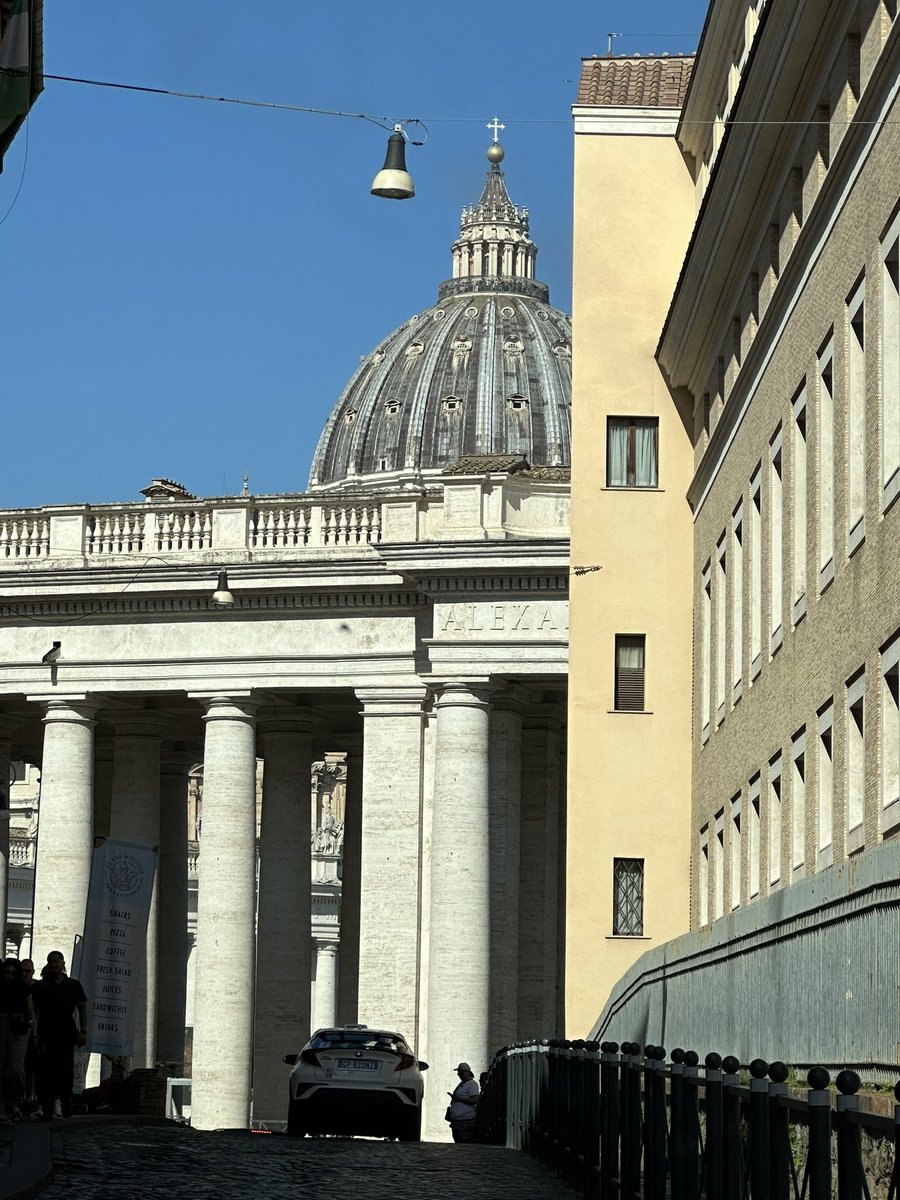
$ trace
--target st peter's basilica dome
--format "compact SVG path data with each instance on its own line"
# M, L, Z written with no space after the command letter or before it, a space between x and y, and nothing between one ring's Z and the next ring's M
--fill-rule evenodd
M453 277L440 285L437 305L411 317L366 355L337 402L319 440L310 475L310 491L396 484L402 480L437 473L465 456L522 456L533 466L569 466L571 442L571 321L567 315L550 305L548 288L533 277L537 250L529 237L528 211L511 203L499 165L504 153L496 142L487 153L491 164L480 200L474 207L463 209L459 239L452 246Z

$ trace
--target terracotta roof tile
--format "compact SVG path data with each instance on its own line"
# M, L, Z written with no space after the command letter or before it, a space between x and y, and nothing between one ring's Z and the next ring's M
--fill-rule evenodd
M680 108L686 93L694 62L694 56L634 57L608 57L583 58L576 105Z

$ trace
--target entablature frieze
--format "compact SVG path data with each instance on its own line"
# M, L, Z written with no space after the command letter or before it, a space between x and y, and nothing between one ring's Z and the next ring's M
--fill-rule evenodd
M135 597L125 599L95 600L85 599L75 600L57 599L36 601L4 599L1 617L42 618L64 619L69 618L124 616L166 614L198 615L221 614L221 610L206 597ZM418 591L390 592L366 591L342 593L243 596L235 590L233 607L224 611L228 614L239 612L264 612L284 610L304 610L313 611L355 609L398 609L421 608L427 603L426 597Z

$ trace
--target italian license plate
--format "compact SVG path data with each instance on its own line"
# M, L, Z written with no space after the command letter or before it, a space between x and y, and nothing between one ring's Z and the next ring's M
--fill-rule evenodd
M379 1069L380 1063L376 1061L355 1059L338 1058L337 1063L337 1068L341 1070L352 1070L375 1071Z

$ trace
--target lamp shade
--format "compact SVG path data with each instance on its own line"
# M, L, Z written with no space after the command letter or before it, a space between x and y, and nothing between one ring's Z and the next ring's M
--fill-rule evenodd
M405 157L405 140L400 130L396 130L389 136L387 151L383 167L376 176L371 187L371 194L385 198L396 199L408 199L415 196L415 186L406 168Z

